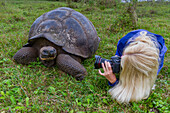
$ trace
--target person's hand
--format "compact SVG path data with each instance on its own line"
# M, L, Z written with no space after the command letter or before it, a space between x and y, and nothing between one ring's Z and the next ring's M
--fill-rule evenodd
M102 64L102 68L103 66L104 73L101 72L101 70L99 70L99 74L105 77L106 77L106 78L109 82L113 84L114 83L116 82L116 77L112 70L112 68L109 62L105 61L105 66L103 62Z

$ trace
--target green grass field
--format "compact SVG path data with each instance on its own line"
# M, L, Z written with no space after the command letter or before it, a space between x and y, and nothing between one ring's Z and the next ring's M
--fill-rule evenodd
M27 43L28 35L32 23L41 15L51 10L61 7L66 7L69 5L64 2L30 1L4 0L0 2L0 112L4 113L9 112L37 112L54 113L66 112L73 113L105 113L122 112L120 113L128 112L132 113L147 112L154 112L156 113L169 112L169 86L170 64L170 55L168 50L165 56L164 62L164 66L159 74L157 78L155 91L154 89L147 100L143 100L139 102L133 102L126 105L117 103L114 99L113 101L108 93L109 87L106 79L98 74L98 70L95 70L93 65L95 60L94 56L91 58L84 61L83 64L89 73L82 82L77 81L72 77L66 74L54 67L48 68L44 66L39 62L32 63L29 65L24 65L16 64L12 59L13 55L25 44ZM82 13L93 23L101 40L99 47L96 54L108 59L115 53L118 40L133 29L130 26L129 29L123 30L117 28L117 32L113 32L111 28L119 14L117 12L123 10L116 7L110 8L106 8L103 6L99 6L95 5L93 8L90 4L77 3L73 3L70 5L73 9ZM151 32L162 35L164 37L167 48L170 49L170 3L140 3L137 7L138 22L137 29L145 29Z

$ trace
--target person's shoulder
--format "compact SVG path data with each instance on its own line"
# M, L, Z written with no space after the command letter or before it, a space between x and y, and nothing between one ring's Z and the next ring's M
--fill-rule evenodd
M119 43L125 43L128 39L132 37L139 32L143 31L147 31L143 29L137 29L139 30L134 30L129 32L119 40Z

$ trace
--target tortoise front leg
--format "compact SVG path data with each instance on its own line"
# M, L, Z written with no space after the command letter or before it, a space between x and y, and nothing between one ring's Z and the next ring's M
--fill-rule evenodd
M33 62L37 61L38 54L38 50L32 47L24 47L20 49L13 57L14 61L21 64L30 64L28 63Z
M82 79L83 81L84 76L87 75L86 69L77 61L70 56L66 54L59 54L57 57L56 63L59 69L65 72L70 75L71 75L76 78L76 79L81 81Z

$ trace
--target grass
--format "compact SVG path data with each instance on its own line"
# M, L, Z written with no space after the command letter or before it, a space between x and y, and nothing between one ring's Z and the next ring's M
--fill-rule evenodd
M95 60L94 56L91 58L84 61L83 64L88 72L88 76L81 82L75 80L75 79L59 70L55 67L48 68L44 66L39 62L35 62L28 65L23 65L17 64L11 59L14 55L27 41L28 37L28 33L32 24L35 20L37 18L44 13L57 8L68 6L65 2L30 1L0 1L0 74L0 112L45 112L49 113L54 112L67 112L71 113L75 112L80 113L95 113L102 112L100 113L113 112L169 112L169 85L170 65L169 58L170 60L169 49L165 56L164 66L157 78L156 85L156 89L152 91L151 95L147 100L143 100L139 102L133 102L127 105L117 103L114 99L113 101L108 93L109 87L106 79L99 75L97 70L94 70L93 64ZM115 8L103 8L95 6L93 7L87 4L77 3L72 3L71 5L75 10L80 12L86 16L94 25L101 40L99 48L95 54L97 54L108 59L113 56L116 50L116 45L119 39L133 29L130 29L123 31L116 32L111 31L110 27L118 15L114 9ZM138 20L138 24L137 29L145 29L163 36L165 40L166 46L170 49L169 39L170 35L170 22L169 17L170 7L169 3L140 3L137 8ZM120 8L115 10L121 10Z

